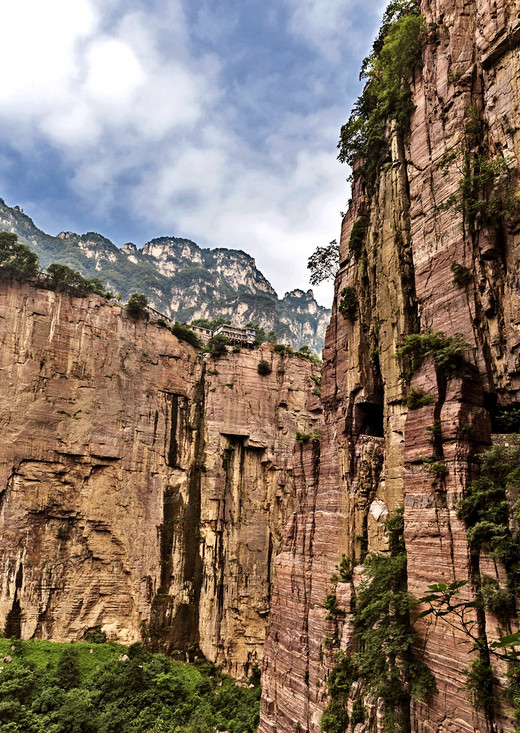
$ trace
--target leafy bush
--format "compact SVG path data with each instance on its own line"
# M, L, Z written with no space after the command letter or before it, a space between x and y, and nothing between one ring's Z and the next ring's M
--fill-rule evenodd
M360 680L362 693L382 700L385 706L383 725L385 731L395 731L405 722L411 698L425 700L435 689L435 681L428 667L414 657L413 646L417 639L410 622L410 612L415 603L407 590L407 567L403 536L404 524L402 509L387 521L390 550L390 555L368 555L364 562L364 579L357 592L354 620L360 643L360 650L350 657L342 652L337 654L337 663L329 679L329 690L330 702L321 724L324 731L345 730L333 726L343 724L346 717L346 708L352 683L356 680ZM356 714L357 719L362 711L358 710Z
M38 274L39 265L38 256L26 246L18 242L16 233L5 232L0 232L0 275L5 275L20 280L25 280L33 278Z
M352 114L341 130L338 157L341 162L347 162L354 170L354 176L362 176L370 187L374 182L377 174L388 153L387 124L392 120L400 133L404 134L408 131L410 115L413 109L412 96L409 81L414 67L420 59L422 44L424 21L415 0L395 0L388 5L383 18L383 23L370 55L363 61L362 74L367 80L367 85L355 104Z
M210 319L200 318L191 321L190 325L202 327L214 331L221 325L231 325L231 320L223 318Z
M221 356L227 353L227 347L230 343L229 339L222 334L212 337L207 344L206 349L209 354L215 358L219 358Z
M67 541L69 538L69 531L70 529L68 524L61 524L57 531L56 538L61 541Z
M321 438L321 432L318 428L311 433L303 433L299 431L296 432L296 442L300 443L311 442L318 442Z
M257 370L260 375L265 376L271 374L272 370L272 368L268 361L262 359L262 360L259 361L257 366Z
M412 387L408 395L407 400L407 405L410 410L420 409L421 407L429 405L435 402L434 396L419 389Z
M514 593L520 590L520 533L516 530L512 530L510 516L513 510L508 501L508 491L517 496L520 489L520 446L509 447L496 445L480 455L481 470L480 476L471 483L463 499L458 503L458 517L464 520L472 552L477 555L484 549L504 564L508 575L508 588Z
M290 354L295 353L290 345L282 344L276 344L274 347L274 352L281 355L286 354Z
M338 309L342 316L346 319L353 321L356 319L359 304L357 294L355 288L351 286L347 286L341 291Z
M105 632L102 631L101 627L98 626L91 630L86 633L84 637L84 641L88 643L95 644L101 644L106 643L107 638Z
M334 616L340 617L344 617L346 614L344 610L339 608L337 604L337 598L335 594L329 594L324 602L324 607L330 612L325 616L326 620L330 620Z
M49 266L42 282L43 286L49 289L65 292L82 297L89 293L93 293L106 298L110 298L114 295L105 289L104 283L98 277L87 279L80 272L66 265L54 263Z
M147 306L148 308L148 298L142 293L133 293L130 297L126 306L127 311L132 317L137 318L146 318L148 315Z
M78 650L72 645L68 645L63 651L57 665L56 674L57 683L62 689L69 690L79 686L81 679Z
M509 161L502 157L489 159L485 153L475 153L470 143L466 143L467 147L458 153L454 151L447 153L439 165L447 170L453 162L463 169L463 175L454 194L445 201L441 208L447 210L451 209L461 213L471 233L482 227L501 225L504 220L511 216L517 216L520 211L520 197L515 192L516 170L511 167Z
M433 485L437 486L443 483L445 479L449 472L448 467L443 463L434 459L423 459L423 465L426 471L430 473L434 476Z
M339 574L339 580L342 582L347 582L352 580L353 566L354 564L351 558L346 556L347 555L343 554L338 568Z
M364 248L369 222L368 216L364 215L354 222L349 239L349 250L357 262Z
M171 332L176 336L179 340L184 341L190 344L196 348L202 348L202 345L196 333L189 328L186 324L176 321L174 325L170 327Z
M495 710L497 706L497 697L495 693L495 689L498 684L498 679L494 676L492 667L488 659L480 657L472 661L466 673L467 677L465 686L470 693L475 707L482 709L492 714Z
M314 382L315 386L312 391L312 394L318 397L321 397L321 391L322 375L317 376L310 374L310 379Z
M432 357L437 369L446 376L462 376L468 373L468 367L465 358L465 353L469 346L465 341L462 334L457 334L448 337L444 332L435 332L428 330L418 334L411 334L405 337L403 344L396 352L397 358L406 358L410 360L410 368L403 376L408 382L411 377L421 366L426 357Z
M470 269L460 264L455 261L451 263L450 269L453 274L453 283L462 286L469 282L471 278L471 273Z
M507 622L515 612L515 595L510 586L502 587L497 579L489 576L483 575L481 577L479 593L480 599L485 610L492 612L503 624L507 624Z
M327 733L344 733L349 723L349 717L345 705L335 700L331 700L327 706L322 716L320 724L321 729Z
M505 433L520 433L520 407L515 405L511 406L499 407L496 412L495 419L497 425L500 430Z

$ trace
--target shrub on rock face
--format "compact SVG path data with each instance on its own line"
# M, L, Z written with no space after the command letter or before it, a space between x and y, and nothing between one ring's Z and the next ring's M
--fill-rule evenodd
M359 304L355 288L351 286L347 286L341 291L338 309L342 316L346 319L352 321L356 320L358 307Z
M136 318L143 318L147 316L148 299L145 294L139 293L133 293L130 297L127 304L126 309L130 315Z
M464 376L468 374L468 367L465 357L465 353L470 347L461 333L457 333L452 336L448 336L443 332L434 332L429 329L421 333L411 334L405 337L402 345L396 350L396 357L408 359L410 365L408 371L403 375L406 381L410 380L412 375L420 368L424 360L428 357L432 357L438 371L448 377L457 376Z
M435 398L432 394L427 393L423 390L412 387L408 395L407 400L407 405L410 410L415 410L420 408L431 404L435 402Z
M272 369L270 363L265 360L260 360L257 367L258 371L259 374L263 376L268 375L272 372Z

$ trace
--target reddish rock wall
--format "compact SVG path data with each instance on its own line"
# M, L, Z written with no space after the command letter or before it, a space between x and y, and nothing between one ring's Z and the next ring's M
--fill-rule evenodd
M383 522L387 514L404 504L409 588L414 595L423 595L429 583L469 577L469 556L464 526L457 518L455 506L476 466L474 455L490 443L490 407L518 401L520 327L518 278L520 222L509 217L504 226L469 229L460 212L442 205L458 190L461 172L456 163L445 170L438 167L444 153L464 146L465 124L475 109L483 121L480 144L488 159L503 155L514 169L520 159L520 3L516 1L436 0L422 3L428 30L422 66L413 79L414 110L408 140L392 137L391 162L381 171L374 195L369 199L359 180L342 227L340 268L336 281L336 300L326 342L322 396L325 412L319 466L306 456L306 477L298 489L298 510L279 556L264 666L261 733L320 730L319 720L326 703L326 679L333 660L322 643L333 630L322 603L330 591L330 578L343 553L360 558L360 535L371 552L387 549ZM492 731L495 724L473 710L463 686L470 657L462 636L440 624L423 622L420 652L436 677L438 692L428 704L412 705L410 726L417 733ZM432 393L434 404L408 412L401 365L394 355L407 334L429 328L452 335L460 331L470 346L467 357L476 369L471 378L442 381L430 363L425 363L411 384ZM449 473L441 486L435 486L420 460L434 456L430 433L425 428L440 420L443 457ZM351 229L364 207L371 213L366 243L367 257L361 268L349 254L348 246ZM345 286L355 286L360 302L358 318L353 323L338 313L338 297ZM471 280L465 287L455 284L450 267L454 261L471 269ZM352 633L348 614L339 635L341 648L351 649ZM371 441L383 451L382 471L374 450L367 456ZM495 723L512 732L514 723L504 716ZM380 729L380 719L372 708L370 730ZM340 589L347 613L352 590ZM312 526L312 544L302 542ZM487 629L492 636L496 624L489 618ZM313 487L309 496L303 486Z
M75 298L2 280L0 287L0 421L3 431L0 453L0 628L18 626L23 638L78 639L89 629L100 625L109 638L127 642L145 639L154 647L196 652L197 648L239 677L261 660L270 599L274 559L295 500L295 431L310 432L322 413L309 376L320 372L310 361L275 354L268 344L259 351L230 353L217 360L204 356L160 326L130 318L119 306L95 297ZM272 364L272 374L260 376L256 367L262 357Z

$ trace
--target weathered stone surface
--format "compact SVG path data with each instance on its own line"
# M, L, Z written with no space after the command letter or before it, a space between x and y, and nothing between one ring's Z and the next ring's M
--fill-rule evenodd
M429 28L421 65L412 81L415 108L406 142L392 134L391 163L383 167L373 196L369 199L360 180L354 186L351 205L343 222L335 303L324 352L325 364L322 392L325 425L318 468L307 458L305 480L298 489L298 509L278 560L264 666L261 733L320 730L319 721L327 701L325 680L334 658L323 647L323 638L334 633L322 604L330 589L330 578L343 552L360 558L360 534L368 551L385 551L385 533L376 521L404 504L409 590L417 596L425 594L428 583L468 578L471 574L465 527L457 517L456 504L475 470L475 455L490 443L490 407L519 402L519 223L511 217L498 227L478 227L472 236L459 211L443 206L460 186L461 169L455 164L444 171L438 165L445 153L462 147L466 121L478 110L484 121L482 144L490 158L503 154L511 167L517 167L520 154L520 3L516 0L436 0L420 4ZM422 621L420 653L436 677L438 692L427 704L412 704L410 724L413 733L492 731L494 724L473 709L464 686L470 645L440 622ZM409 367L396 359L396 350L407 334L430 328L450 335L461 333L469 345L466 357L473 366L466 379L443 379L429 361L425 362L411 383L434 396L432 405L409 411L405 400L408 389L400 374ZM350 231L363 210L369 210L370 222L362 268L349 253ZM359 458L370 440L381 442L382 456L363 491ZM356 287L360 309L354 322L337 312L340 293L347 286ZM349 650L353 642L350 612L337 634L341 648ZM456 285L450 268L454 261L471 269L470 283ZM443 462L449 471L442 481L426 470L425 457ZM494 725L510 732L515 727L503 710ZM307 527L312 527L312 546L295 545ZM372 729L382 730L381 711L372 705ZM486 631L493 638L496 620L486 618ZM434 438L434 422L443 437ZM481 558L482 567L489 568L489 559ZM351 600L343 592L346 611ZM311 495L305 493L303 485L312 486Z
M217 360L204 356L162 327L130 318L119 306L96 297L76 298L2 280L0 284L0 419L4 434L0 450L0 629L15 622L24 638L77 639L92 627L101 626L109 638L124 641L148 640L155 648L200 649L210 658L240 677L261 659L269 606L274 562L286 521L294 508L295 432L311 433L322 409L311 391L319 369L309 361L275 354L268 344L259 351L228 354ZM261 377L256 367L262 357L272 363L272 373Z

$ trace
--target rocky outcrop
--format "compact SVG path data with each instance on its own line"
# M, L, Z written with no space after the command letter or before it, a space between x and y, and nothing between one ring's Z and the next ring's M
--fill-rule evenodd
M230 352L216 360L177 340L166 328L129 317L120 306L95 296L78 298L1 280L0 285L0 390L4 397L0 409L3 438L0 453L0 522L1 548L0 627L25 638L80 639L90 629L100 626L110 639L128 642L143 640L156 649L176 650L192 656L200 652L241 678L261 661L272 587L274 564L284 527L296 504L294 473L299 470L299 448L295 449L295 433L310 434L321 415L319 400L310 394L320 369L310 361L274 352L270 344L256 351ZM260 358L271 364L271 374L260 375L257 368Z
M297 488L297 514L289 526L277 561L272 611L264 664L261 733L320 730L320 718L327 701L326 681L334 660L326 641L335 633L335 649L356 650L350 614L360 568L351 583L340 583L336 592L346 615L344 623L325 619L324 599L330 592L330 579L343 553L359 561L366 552L388 550L384 519L404 505L409 591L420 598L429 584L473 577L464 524L457 518L456 505L475 470L475 455L489 444L491 419L496 405L518 404L520 323L518 318L520 225L515 207L494 223L481 214L471 221L460 199L461 159L506 160L499 168L508 181L508 196L519 188L514 174L520 158L520 101L519 30L520 2L435 1L421 4L427 27L422 59L411 82L415 108L406 140L390 129L391 147L372 194L357 179L350 208L343 222L335 302L324 353L325 367L322 388L325 424L320 449L304 455L304 474ZM421 621L419 654L435 675L438 692L427 702L411 704L409 730L426 733L514 730L514 724L504 709L493 719L474 709L464 688L470 648L464 635L437 622ZM468 346L465 357L471 366L464 379L445 374L426 359L408 386L401 376L410 366L395 355L407 335L429 330L462 335ZM348 247L353 225L362 217L368 217L363 256L358 261ZM355 318L344 317L338 309L346 287L354 288L358 302ZM431 394L432 403L412 411L406 400L411 387ZM369 723L354 730L383 730L381 710L372 704ZM424 459L442 462L446 475L436 480ZM464 282L454 276L453 263L467 269ZM488 618L486 632L493 639L497 623Z
M274 330L279 341L297 348L307 345L320 355L323 347L325 331L330 317L330 310L318 305L311 291L293 290L280 299L271 285L257 267L254 259L244 251L225 248L209 249L200 247L191 240L174 237L158 237L148 242L141 248L130 242L119 248L103 235L93 232L80 235L67 231L53 237L41 231L19 207L9 207L0 198L0 229L16 233L21 241L37 253L43 268L54 262L75 267L86 277L99 277L108 289L118 292L126 299L134 292L143 292L155 309L176 320L187 322L197 319L227 319L242 327L250 321L258 322L266 331Z

